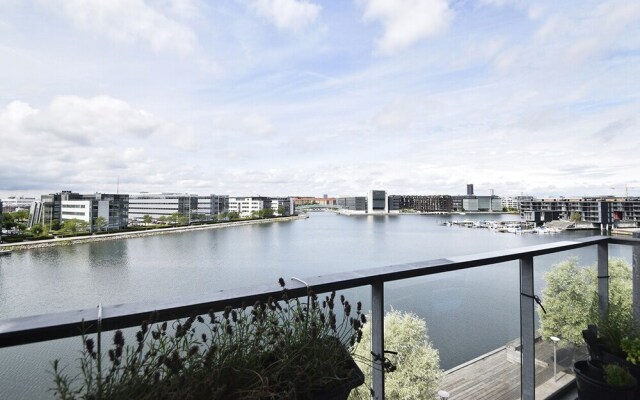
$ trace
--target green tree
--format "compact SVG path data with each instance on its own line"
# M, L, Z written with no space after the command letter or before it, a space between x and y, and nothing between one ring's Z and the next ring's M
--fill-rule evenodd
M262 217L265 218L269 218L273 217L274 213L274 210L271 208L262 209L263 213Z
M58 220L53 220L50 224L50 230L56 230L54 231L60 230L62 226L61 227L61 222Z
M286 210L284 206L279 206L277 210L278 214L282 216L283 215L284 215Z
M579 222L581 221L582 217L580 212L572 212L570 216L570 221L575 222Z
M238 220L240 217L239 213L234 211L230 212L229 211L228 216L229 220Z
M597 294L597 268L593 266L579 266L577 257L555 264L544 276L547 285L542 291L543 303L547 313L540 313L540 332L543 338L547 339L551 336L556 336L576 345L583 344L582 331L588 324L599 323L598 299ZM630 321L632 317L631 305L632 293L632 282L631 267L624 260L611 258L609 262L609 318L616 321Z
M38 237L42 235L44 231L44 227L40 224L34 224L31 228L30 230L32 234L36 237Z
M96 218L95 217L94 224L98 231L102 231L103 229L107 224L107 222L105 218L101 216L100 216Z
M16 226L16 223L12 214L13 213L7 213L2 215L2 226L4 229L9 230Z
M75 219L70 219L72 220L67 220L63 222L61 229L64 232L68 234L72 234L77 232L78 230L78 224L79 220Z
M152 222L152 218L149 214L143 216L143 222L146 224L150 224Z
M85 232L89 230L90 226L90 225L88 222L80 220L78 220L77 225L77 230L80 232Z
M262 210L252 210L251 213L250 217L253 219L260 218L262 218L263 212L262 214Z
M430 343L425 320L414 314L393 310L384 315L385 347L398 352L397 356L393 356L392 361L397 367L395 371L385 375L385 399L430 399L435 398L443 372L440 367L439 353ZM356 350L356 360L364 373L366 384L371 385L371 369L369 360L371 356L371 322L364 325L362 339ZM351 399L356 398L357 394L353 392Z
M20 210L12 213L15 220L16 221L24 222L28 220L29 216L29 211L27 210Z
M167 221L172 224L174 225L178 224L179 221L182 216L182 214L178 212L175 212L173 213L167 217Z
M158 219L161 223L165 224L169 221L167 221L167 217L165 216L160 216Z

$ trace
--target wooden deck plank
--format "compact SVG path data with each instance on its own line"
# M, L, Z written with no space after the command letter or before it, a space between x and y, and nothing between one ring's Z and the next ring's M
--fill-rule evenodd
M481 400L515 400L520 398L520 363L507 361L507 348L493 352L485 357L481 357L468 364L445 373L441 388L450 393L450 400L462 400L466 399ZM553 345L549 342L537 341L536 346L536 388L544 384L548 387L553 385L555 381L553 375ZM569 350L563 349L558 352L558 373L565 376L563 383L567 381L566 374L571 372L572 360L575 356Z

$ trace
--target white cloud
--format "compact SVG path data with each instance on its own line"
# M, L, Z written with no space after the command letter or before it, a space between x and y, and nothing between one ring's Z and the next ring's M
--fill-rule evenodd
M422 39L436 35L444 31L449 25L453 18L453 12L449 7L447 0L360 0L364 5L364 20L369 21L378 21L383 25L384 34L376 43L377 50L383 54L392 54L409 47Z
M132 180L147 182L155 173L162 173L169 168L163 157L167 150L176 155L182 152L174 146L170 146L170 139L184 140L183 131L142 110L135 109L123 101L105 96L86 98L71 96L54 98L48 106L38 109L23 102L13 101L0 110L0 142L12 151L0 157L0 180L5 188L17 187L61 189L59 185L78 185L89 191L111 182L113 176L121 174Z
M595 57L603 53L626 48L639 48L638 41L629 36L627 28L631 26L631 32L639 32L637 23L640 18L640 2L634 2L614 0L601 3L595 8L577 12L572 9L563 13L556 13L546 18L536 33L537 39L560 47L558 53L560 57L572 63L581 63L590 58Z
M79 143L91 143L95 138L118 137L129 135L145 138L158 129L160 124L148 113L142 110L135 110L123 101L106 96L99 96L87 99L74 96L64 96L55 98L46 110L38 112L36 117L30 118L27 122L28 126L35 130L42 132L48 132L60 138Z
M80 29L97 33L116 41L129 43L142 42L148 43L154 51L175 51L182 54L193 52L197 41L196 36L191 29L166 16L148 5L142 0L58 0L46 4L60 9Z
M267 19L275 25L279 30L298 31L314 22L317 18L321 10L319 5L303 0L249 0L246 4L255 13Z

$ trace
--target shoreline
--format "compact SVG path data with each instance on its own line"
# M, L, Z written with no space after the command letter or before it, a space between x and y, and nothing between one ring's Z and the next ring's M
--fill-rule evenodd
M211 224L155 229L133 232L118 232L110 234L106 234L74 237L67 237L38 241L0 244L0 250L18 251L59 246L66 246L83 243L134 238L186 232L203 230L227 228L232 227L277 222L291 221L310 218L305 214L302 215L241 221L226 222Z

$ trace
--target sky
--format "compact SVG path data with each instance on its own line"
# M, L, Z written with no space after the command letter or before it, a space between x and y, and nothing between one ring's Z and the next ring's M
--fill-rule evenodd
M0 0L0 197L41 194L69 190L85 193L189 192L198 194L343 196L364 194L370 189L385 189L391 194L462 194L472 182L477 194L559 196L612 194L640 196L640 1L538 0L326 0Z

